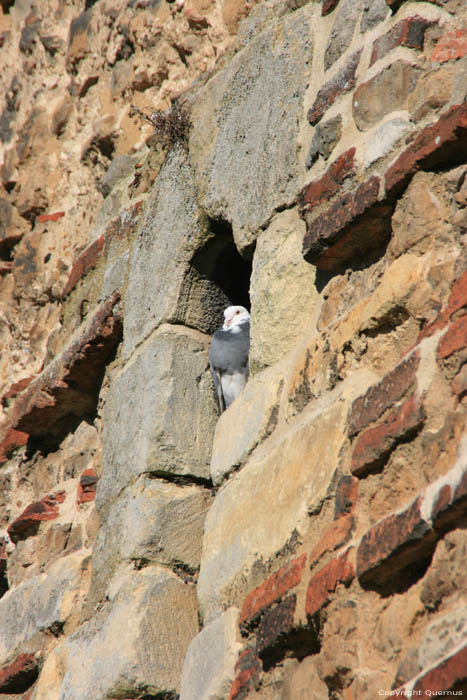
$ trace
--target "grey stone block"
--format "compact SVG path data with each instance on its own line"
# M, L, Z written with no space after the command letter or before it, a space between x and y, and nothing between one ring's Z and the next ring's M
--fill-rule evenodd
M324 57L324 65L326 71L341 57L351 44L356 24L365 4L365 0L343 0L339 5L335 15L335 19L328 42L326 46Z
M208 480L212 437L217 417L207 354L210 339L198 332L167 326L150 337L134 354L131 360L112 382L104 409L103 448L103 472L97 489L96 504L102 515L121 492L140 475L145 473L189 476Z
M215 75L199 93L193 107L193 131L190 138L190 151L200 177L204 181L202 202L210 216L231 221L235 240L240 249L247 249L255 239L258 230L270 217L276 209L294 200L298 185L298 125L303 116L303 96L309 81L312 53L312 26L316 8L309 5L270 24L235 55L225 69ZM206 133L212 134L212 139L206 140Z
M230 608L202 630L192 641L186 655L182 674L180 700L217 700L221 698L227 698L230 688L235 676L235 664L242 648L238 626L239 609L235 608Z

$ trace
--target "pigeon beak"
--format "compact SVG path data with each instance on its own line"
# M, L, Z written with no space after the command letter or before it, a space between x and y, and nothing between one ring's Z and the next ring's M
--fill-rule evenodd
M224 325L225 327L229 327L231 323L231 319L227 319L229 320L225 320Z

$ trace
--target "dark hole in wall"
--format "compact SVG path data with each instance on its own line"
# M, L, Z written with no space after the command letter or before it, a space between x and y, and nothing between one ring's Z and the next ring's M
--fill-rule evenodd
M0 599L9 589L7 573L7 563L6 559L0 559ZM1 546L1 541L0 544Z
M192 267L198 277L205 282L207 281L206 290L202 303L211 319L206 330L213 332L221 323L223 309L230 305L241 305L250 310L250 300L249 291L252 266L251 261L244 258L239 254L234 241L231 224L227 221L222 219L209 219L209 232L206 242L195 254L192 260Z

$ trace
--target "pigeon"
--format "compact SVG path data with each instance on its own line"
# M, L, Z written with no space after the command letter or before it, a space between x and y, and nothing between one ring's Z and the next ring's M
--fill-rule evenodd
M248 365L250 325L250 313L242 306L230 306L224 310L224 325L216 331L211 342L209 353L209 361L221 413L234 401L247 383L249 370Z

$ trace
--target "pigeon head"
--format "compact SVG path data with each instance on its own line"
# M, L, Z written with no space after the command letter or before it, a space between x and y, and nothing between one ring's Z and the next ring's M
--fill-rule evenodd
M224 319L223 330L233 329L237 327L244 322L250 319L250 315L246 308L242 306L231 306L226 308L224 312Z

